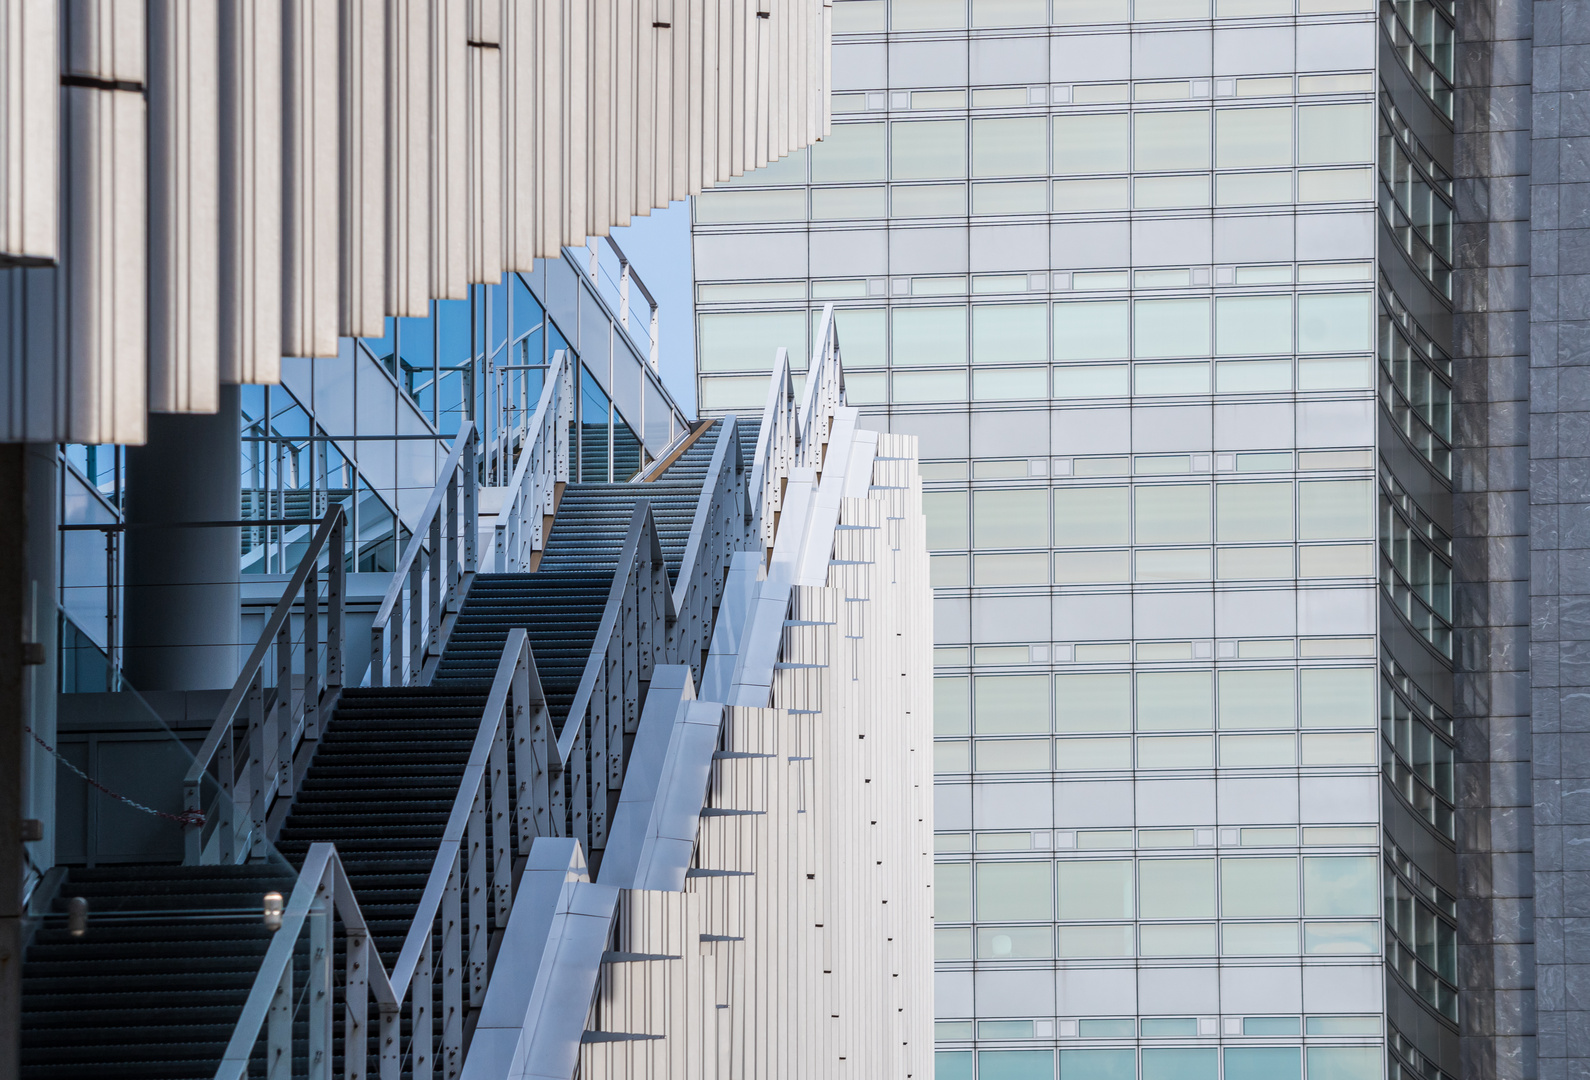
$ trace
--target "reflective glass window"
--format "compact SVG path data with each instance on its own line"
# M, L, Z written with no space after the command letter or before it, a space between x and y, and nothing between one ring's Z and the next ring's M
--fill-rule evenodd
M1132 878L1132 862L1128 860L1066 860L1058 862L1058 918L1064 920L1130 919L1133 915Z
M1002 547L1047 546L1049 542L1048 496L1045 489L1001 490L974 492L974 542L977 547Z
M1130 513L1127 487L1063 487L1054 489L1055 517L1055 546L1101 546L1122 545L1130 542Z
M1298 914L1298 870L1296 857L1261 858L1222 858L1221 863L1222 916L1229 918L1295 918Z
M1368 726L1374 725L1376 712L1375 669L1367 667L1359 668L1305 668L1301 674L1301 713L1303 727Z
M968 693L968 679L964 676L939 676L934 679L934 731L936 735L960 735L967 733L969 722Z
M1054 1080L1054 1052L1047 1049L1023 1049L1019 1050L984 1050L978 1052L978 1080ZM943 1080L936 1075L934 1080Z
M1379 859L1373 856L1352 856L1348 857L1312 856L1303 859L1304 914L1308 916L1372 916L1377 914L1379 887Z
M1292 352L1292 308L1290 295L1245 297L1219 297L1216 302L1216 352L1220 355L1287 353Z
M1376 1046L1314 1046L1307 1049L1308 1077L1312 1080L1379 1080L1382 1074L1381 1051Z
M1135 540L1141 544L1194 543L1209 543L1211 531L1209 488L1208 484L1139 486L1135 490Z
M1061 674L1055 678L1056 726L1059 731L1129 731L1131 724L1131 700L1129 675L1122 673Z
M1358 104L1311 105L1299 107L1299 165L1350 163L1372 160L1374 152L1374 106L1368 103Z
M1229 669L1219 672L1219 726L1224 729L1293 727L1295 723L1293 673L1290 669Z
M1139 863L1139 901L1141 916L1145 918L1210 918L1216 914L1214 858L1189 859L1162 859L1144 860Z
M892 362L895 367L937 364L964 364L967 360L967 313L965 307L897 307L892 310Z
M833 124L830 134L811 148L811 178L813 183L836 183L881 180L885 179L884 125L880 123ZM756 176L766 170L756 170L746 176Z
M1135 1052L1130 1049L1064 1049L1059 1052L1061 1080L1134 1080L1136 1075Z
M971 356L973 364L1044 362L1048 356L1047 327L1048 315L1047 306L1042 304L1018 304L1014 305L975 305L972 309L972 343Z
M1019 862L981 862L976 865L977 885L977 917L979 921L1014 921L1051 920L1053 916L1052 863L1046 860Z
M1285 541L1293 539L1293 491L1291 482L1275 483L1221 483L1216 485L1217 529L1216 536L1219 543Z
M1126 172L1129 167L1128 136L1128 115L1123 113L1059 116L1053 118L1054 152L1054 173L1058 175L1093 173Z
M1298 296L1298 347L1300 352L1365 351L1370 349L1372 340L1371 297L1370 293L1311 293Z
M976 730L982 734L1045 732L1050 731L1049 680L1044 675L977 676L975 680Z
M1224 1080L1301 1080L1301 1047L1226 1047L1224 1051Z
M1368 480L1334 480L1330 481L1307 481L1299 484L1299 538L1304 540L1369 538L1373 529L1371 495L1372 482Z
M966 122L961 120L895 122L891 127L892 177L897 180L953 178L964 177L966 173Z
M1209 354L1210 334L1209 300L1200 298L1160 300L1139 300L1134 303L1134 332L1133 355L1138 358L1166 358Z
M934 917L937 922L963 922L971 920L971 863L959 862L955 863L936 863L934 869Z
M798 311L777 312L727 313L704 314L699 317L699 336L697 353L702 371L771 370L777 347L787 347L794 362L806 354L806 318Z
M969 547L969 534L966 493L962 491L928 492L923 494L923 509L926 520L927 545L930 550L963 549Z
M1100 302L1065 303L1054 305L1054 356L1058 360L1123 359L1130 355L1130 328L1127 301L1104 301Z
M1256 168L1291 165L1293 156L1292 109L1285 107L1216 110L1216 168Z
M1175 672L1145 672L1137 675L1137 730L1204 729L1212 728L1212 671L1179 671Z
M1178 1048L1145 1048L1142 1052L1142 1080L1216 1080L1218 1069L1217 1049L1211 1048Z
M1024 117L978 119L972 121L972 175L977 177L1047 175L1048 156L1044 130L1045 118L1041 117Z
M1209 111L1177 111L1139 112L1135 119L1135 169L1142 170L1208 169L1210 165Z

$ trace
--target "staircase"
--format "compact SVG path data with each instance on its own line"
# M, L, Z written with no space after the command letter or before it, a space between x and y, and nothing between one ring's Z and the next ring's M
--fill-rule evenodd
M262 897L272 890L288 895L294 880L284 867L250 863L242 866L135 866L71 869L26 954L23 976L21 1076L26 1080L115 1076L132 1080L173 1080L213 1076L272 935L262 924ZM87 933L73 938L66 926L67 897L85 897L89 913Z
M642 499L650 503L671 581L677 576L722 424L720 420L653 482L570 484L564 493L537 573L475 576L431 683L427 686L348 688L340 694L274 843L277 851L299 866L314 842L334 842L381 959L389 970L397 959L434 862L510 629L525 627L555 727L561 727L585 669L635 508ZM24 971L24 1079L91 1077L176 1078L213 1076L271 937L260 915L264 892L291 893L294 878L286 871L251 864L237 867L147 866L71 871L60 896L86 896L92 912L88 937L71 939L59 914L47 920L27 954ZM747 462L755 446L755 427L742 424L738 434Z

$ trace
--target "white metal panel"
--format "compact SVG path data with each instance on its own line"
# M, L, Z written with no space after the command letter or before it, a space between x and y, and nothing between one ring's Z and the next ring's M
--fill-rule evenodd
M423 318L428 312L431 276L431 89L430 85L432 10L427 0L392 0L388 15L387 100L386 283L385 314Z
M52 260L58 255L57 214L59 135L59 0L0 0L0 251L13 257Z
M150 0L148 7L148 290L149 406L152 411L214 413L219 403L219 25L217 6L210 0Z
M282 334L282 151L283 145L282 0L226 0L219 6L219 256L218 341L220 381L231 383L273 383L279 381Z
M466 232L467 228L466 173L467 23L466 0L433 0L432 15L430 88L431 98L431 178L430 201L431 225L431 295L437 299L461 299L467 296Z
M338 147L340 216L339 245L339 333L346 336L382 337L385 327L387 218L385 214L387 186L386 0L342 0L339 74L341 115Z
M338 5L311 0L284 0L283 147L283 240L282 355L328 357L337 355L339 248L339 146Z

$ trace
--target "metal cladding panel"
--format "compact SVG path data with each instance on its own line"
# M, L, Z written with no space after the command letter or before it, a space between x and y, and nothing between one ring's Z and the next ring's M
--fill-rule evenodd
M339 202L338 137L339 119L338 34L339 6L314 0L285 0L284 34L283 201L283 355L325 357L337 355Z
M386 296L387 83L386 0L340 0L340 128L338 145L340 214L338 332L345 336L381 337L385 330Z
M149 407L153 412L212 413L218 408L219 388L219 159L215 151L219 136L219 23L217 6L210 0L151 0L148 7L148 244Z
M386 279L385 314L423 318L428 313L430 294L432 93L430 88L432 8L425 0L394 0L389 9L387 102Z
M0 129L0 253L17 258L52 260L58 256L57 214L59 135L59 0L0 0Z
M219 7L220 117L219 208L219 378L226 383L272 383L279 382L282 350L282 184L283 114L282 0L225 0Z

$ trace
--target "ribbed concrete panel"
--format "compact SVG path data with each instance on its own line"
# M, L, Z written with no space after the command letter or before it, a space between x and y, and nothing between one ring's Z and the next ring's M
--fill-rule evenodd
M217 6L210 0L151 0L148 6L148 229L149 409L159 412L214 412L218 402L219 169L216 148L219 135L219 23Z
M335 356L337 352L339 245L339 193L338 142L339 100L338 5L307 0L285 0L284 26L283 147L283 249L282 352L290 356Z
M52 260L57 257L58 128L59 22L58 0L0 0L0 252L9 256Z
M419 317L427 315L430 290L430 137L432 132L430 77L431 5L423 0L394 0L389 10L387 105L387 167L386 314Z
M274 383L279 381L282 333L282 245L283 199L281 157L283 147L282 0L225 0L219 6L220 131L219 136L219 377L225 383Z
M386 0L342 0L340 16L340 128L338 146L340 211L338 332L344 336L380 337L384 332L387 297L386 281L387 95Z

